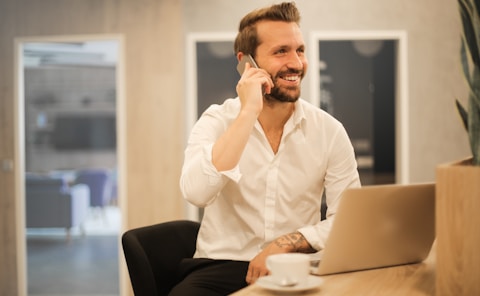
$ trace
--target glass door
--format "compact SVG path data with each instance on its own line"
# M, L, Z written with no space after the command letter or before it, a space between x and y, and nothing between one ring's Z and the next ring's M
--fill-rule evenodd
M61 42L28 42L22 44L22 60L24 104L25 205L28 295L119 295L118 237L120 233L121 217L118 200L117 121L117 76L119 43L114 40L77 40Z

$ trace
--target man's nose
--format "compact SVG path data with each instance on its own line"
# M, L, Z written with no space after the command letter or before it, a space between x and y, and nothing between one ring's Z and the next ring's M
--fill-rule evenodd
M303 61L299 54L296 52L295 52L290 55L289 60L287 64L288 68L295 69L302 69L303 67Z

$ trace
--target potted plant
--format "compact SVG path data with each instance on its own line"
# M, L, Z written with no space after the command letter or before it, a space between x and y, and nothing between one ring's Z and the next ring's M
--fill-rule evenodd
M480 295L480 232L478 228L480 224L480 10L480 0L458 0L458 4L463 28L460 54L463 73L469 87L468 103L466 109L457 98L455 102L464 126L467 131L472 154L471 158L445 165L438 166L436 172L436 230L437 234L436 251L437 264L436 277L436 295Z

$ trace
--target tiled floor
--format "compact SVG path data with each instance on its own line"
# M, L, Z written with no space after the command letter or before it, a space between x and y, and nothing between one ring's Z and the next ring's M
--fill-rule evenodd
M86 236L81 236L79 230L73 230L71 239L67 242L64 230L27 230L27 237L28 295L33 296L81 296L101 296L119 295L119 282L118 261L119 257L118 238L120 226L119 219L119 213L117 209L108 209L105 216L92 214L85 226Z

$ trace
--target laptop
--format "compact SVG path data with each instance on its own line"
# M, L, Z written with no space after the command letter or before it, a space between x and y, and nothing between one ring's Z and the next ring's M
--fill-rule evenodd
M332 226L331 231L321 256L317 270L311 273L323 275L370 269L421 262L428 256L435 237L435 183L430 183L421 184L399 185L375 185L345 190Z

